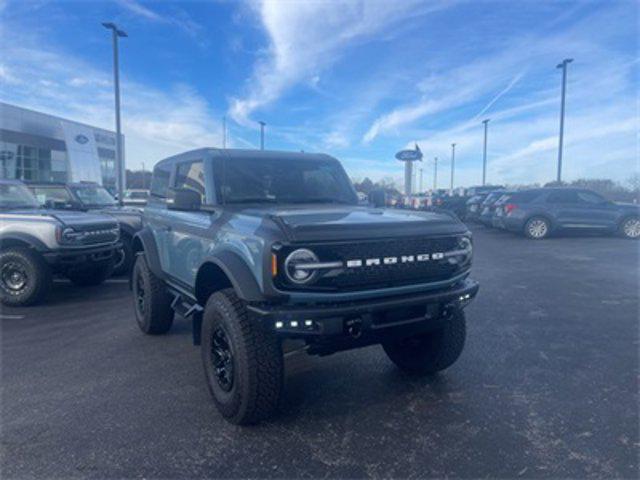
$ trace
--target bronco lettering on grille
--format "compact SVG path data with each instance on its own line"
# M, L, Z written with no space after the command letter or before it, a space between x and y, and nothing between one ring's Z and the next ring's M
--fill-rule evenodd
M431 254L403 255L398 257L369 258L364 260L356 259L347 260L345 265L349 268L356 268L361 267L364 265L368 266L391 265L402 263L425 262L431 260L439 260L444 258L445 256L443 252L436 252Z

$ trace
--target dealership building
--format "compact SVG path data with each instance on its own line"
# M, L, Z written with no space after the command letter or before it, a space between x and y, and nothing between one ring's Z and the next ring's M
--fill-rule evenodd
M116 182L115 164L116 154L116 132L0 102L0 178L37 181L69 182L92 181L101 184L110 189L114 189ZM124 136L120 137L124 146Z

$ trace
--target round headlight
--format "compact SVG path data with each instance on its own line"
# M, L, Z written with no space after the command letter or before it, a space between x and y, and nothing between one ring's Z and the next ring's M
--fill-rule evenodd
M301 268L304 264L319 262L318 258L311 250L305 249L297 249L288 255L284 263L285 271L287 278L292 282L298 284L304 284L309 282L316 276L316 270Z

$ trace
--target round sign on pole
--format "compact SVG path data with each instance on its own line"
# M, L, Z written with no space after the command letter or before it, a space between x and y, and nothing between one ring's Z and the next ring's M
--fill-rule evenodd
M422 159L422 152L419 150L402 150L397 152L395 156L396 159L402 161L417 161Z

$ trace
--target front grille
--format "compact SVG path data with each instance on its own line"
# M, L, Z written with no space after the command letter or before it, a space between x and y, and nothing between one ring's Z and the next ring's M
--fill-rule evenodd
M370 241L364 241L357 243L337 243L307 246L319 257L321 262L341 261L345 266L348 260L362 260L362 267L344 268L323 272L323 276L306 288L317 290L336 290L343 291L390 287L433 282L449 279L469 267L470 257L462 264L457 257L447 257L420 262L416 261L403 264L399 259L403 256L415 256L427 254L451 252L460 249L460 236L449 236L445 237L415 237ZM392 264L366 265L366 259L382 259L396 256L399 262Z
M77 226L72 227L75 231L81 233L81 245L94 245L115 242L119 236L119 227L112 223L105 223L103 224L93 224Z

